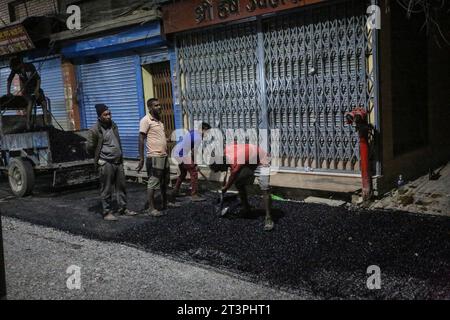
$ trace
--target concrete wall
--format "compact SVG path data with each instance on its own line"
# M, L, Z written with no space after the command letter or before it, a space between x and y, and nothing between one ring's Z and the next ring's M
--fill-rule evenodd
M81 130L81 123L79 105L77 97L76 67L71 61L67 60L62 60L62 71L63 75L64 87L65 102L68 121L68 130Z
M64 12L68 5L74 4L79 6L81 10L81 22L84 27L89 24L107 21L114 19L132 12L145 2L141 0L92 0L88 1L72 0L60 0L61 10ZM152 2L147 0L146 4L150 7Z
M155 97L153 87L153 78L151 74L148 69L149 68L143 67L142 68L142 77L144 94L145 108L145 113L148 114L148 109L146 104L149 99Z
M0 1L0 27L3 27L5 23L6 24L9 24L10 22L8 7L8 0L3 0L5 1Z
M393 8L389 5L397 5L392 2L382 8L382 28L380 34L380 87L381 95L380 102L382 145L382 177L379 182L379 189L383 191L393 188L400 173L408 179L412 179L426 173L429 168L433 168L450 159L450 133L449 127L450 93L450 46L438 47L434 39L430 37L425 40L424 50L418 54L426 55L426 74L410 72L407 77L412 77L406 84L397 73L402 72L395 63L401 57L408 57L411 53L411 40L420 41L421 37L405 39L403 44L393 43L400 41L395 25L400 25L392 21L399 18L392 14ZM426 128L427 141L423 146L419 146L403 153L395 152L394 142L399 131L404 130L402 140L409 135L418 136L414 131L419 129L405 125L412 116L421 117L420 112L414 109L415 115L408 109L408 103L418 103L413 100L417 92L411 92L416 88L422 87L424 99L422 107L428 122ZM413 60L410 65L411 71L418 69ZM398 90L403 90L409 86L410 90L399 94ZM405 12L403 19L407 19ZM414 121L422 119L413 119Z
M23 4L20 4L18 8L18 14L17 19L19 20L25 17L27 12L29 16L33 16L44 15L50 13L54 13L55 7L58 9L58 0L29 0L27 3L27 11ZM0 0L0 27L3 27L3 22L7 24L11 23L8 7L9 4L16 0Z

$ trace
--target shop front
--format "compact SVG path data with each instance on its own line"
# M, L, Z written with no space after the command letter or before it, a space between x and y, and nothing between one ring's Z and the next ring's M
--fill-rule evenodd
M285 186L304 187L299 178L283 179L283 174L299 173L310 175L301 181L327 180L326 176L341 176L344 180L341 190L355 190L359 188L360 177L358 134L345 120L345 113L358 106L366 109L375 128L378 124L376 65L376 35L367 23L367 9L371 2L358 1L222 1L183 1L163 7L165 31L172 36L176 44L177 70L177 86L180 96L179 102L191 125L196 121L206 121L224 130L229 129L259 130L266 129L270 132L277 130L279 138L271 143L272 148L276 142L280 161L280 174L272 180L282 179ZM313 188L338 189L339 183L322 186L307 182Z
M119 127L125 158L136 159L139 155L138 149L139 121L146 114L145 101L151 97L158 97L162 100L169 99L172 95L164 91L154 89L158 86L158 78L156 65L161 64L165 67L169 60L169 53L161 34L159 21L155 21L141 26L137 26L108 35L77 41L63 47L62 53L66 59L70 59L76 65L77 94L80 107L81 127L90 128L98 120L94 104L103 103L110 107L113 119ZM169 100L168 107L165 114L167 122L173 126L173 116L171 99Z

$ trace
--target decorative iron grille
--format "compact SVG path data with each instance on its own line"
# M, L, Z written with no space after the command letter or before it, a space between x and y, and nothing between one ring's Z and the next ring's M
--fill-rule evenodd
M317 170L351 172L359 172L359 149L357 132L345 123L344 113L357 106L362 106L370 112L372 121L376 86L373 51L375 44L373 34L367 27L366 2L356 0L329 4L325 6L304 8L298 12L224 28L204 30L178 36L177 41L178 70L179 74L182 105L193 121L206 121L225 130L229 128L256 129L261 128L261 115L267 114L268 130L279 129L281 142L279 147L282 167L302 169L309 167Z
M357 106L362 106L370 110L373 87L369 82L372 71L368 69L371 48L368 44L367 19L365 12L367 7L364 2L349 1L342 3L308 9L294 15L278 17L264 24L264 35L266 91L270 128L280 129L281 137L280 152L283 158L283 165L289 167L309 167L317 169L358 171L359 150L358 137L353 128L345 124L344 113Z
M204 121L209 123L213 126L222 129L225 135L227 129L241 128L245 130L258 128L258 120L260 108L260 83L257 70L259 62L256 49L258 44L255 22L226 28L205 31L189 34L179 39L178 59L181 83L181 99L184 110L191 116L193 121Z

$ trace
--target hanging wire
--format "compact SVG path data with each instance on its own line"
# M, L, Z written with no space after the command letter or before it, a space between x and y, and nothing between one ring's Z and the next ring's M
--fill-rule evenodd
M25 9L26 13L26 17L30 16L29 15L27 3L27 1L25 1L23 2Z
M443 13L442 12L445 8L446 4L446 0L397 0L397 2L406 12L408 19L414 14L424 14L424 23L422 29L427 28L427 35L435 32L446 44L450 46L450 41L447 37L442 29L438 15ZM448 9L446 13L447 15L447 19L449 19L448 15L450 15L450 9Z

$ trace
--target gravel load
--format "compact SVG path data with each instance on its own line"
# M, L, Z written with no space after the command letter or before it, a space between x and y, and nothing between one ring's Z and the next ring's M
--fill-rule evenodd
M229 218L220 218L215 213L216 195L212 193L206 194L209 200L203 203L190 203L186 200L180 208L170 210L166 216L158 218L140 216L133 218L122 218L116 223L106 222L101 219L98 191L93 188L56 194L39 194L20 200L9 200L1 204L5 214L38 224L52 227L91 238L128 244L152 252L209 265L242 275L255 281L294 292L304 289L316 296L327 299L450 299L450 219L445 217L427 216L397 211L390 212L357 210L306 203L274 202L275 230L268 233L263 231L264 211L256 208L248 218L233 215ZM131 210L143 210L145 202L145 186L130 183L127 190ZM381 290L369 290L367 267L377 265L381 271ZM259 197L251 197L251 204L257 208L260 204Z
M0 109L5 110L5 109L14 110L25 110L27 106L28 103L26 99L22 96L6 95L4 95L0 97Z
M47 130L48 130L50 142L50 148L52 152L52 160L54 163L58 163L76 161L84 160L90 158L86 151L85 144L86 140L82 137L71 131L64 131L50 126Z

